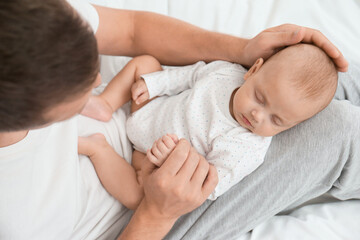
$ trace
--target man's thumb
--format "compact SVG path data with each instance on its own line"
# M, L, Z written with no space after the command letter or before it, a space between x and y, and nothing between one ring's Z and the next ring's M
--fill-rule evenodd
M142 173L144 178L150 175L154 170L158 168L156 165L149 161L147 157L146 156L143 162L142 171Z

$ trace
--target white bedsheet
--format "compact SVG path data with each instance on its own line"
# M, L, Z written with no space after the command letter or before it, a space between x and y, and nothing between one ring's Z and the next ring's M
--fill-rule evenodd
M360 65L360 14L360 1L354 0L345 0L341 1L333 0L324 1L320 0L233 0L198 0L194 1L188 0L138 0L134 1L128 0L90 0L90 2L111 7L152 11L172 16L178 18L207 29L249 38L254 36L263 29L285 23L293 23L318 29L326 35L342 52L347 59L353 64ZM321 203L311 203L286 215L276 216L258 226L250 233L243 236L242 240L253 239L324 239L328 240L353 239L360 239L360 200L355 200L340 202L327 202L322 200ZM120 57L102 57L101 70L103 79L108 82L130 58Z

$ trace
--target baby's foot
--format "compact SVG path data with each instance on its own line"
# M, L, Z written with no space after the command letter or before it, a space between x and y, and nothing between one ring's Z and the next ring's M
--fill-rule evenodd
M106 122L111 120L112 115L113 111L109 104L101 97L99 96L91 96L85 106L81 113L82 115L102 121Z
M108 144L104 135L100 133L96 133L87 137L78 137L78 153L81 154L91 157L95 154L98 148L106 147L110 144Z
M178 141L178 139L176 135L172 134L168 134L154 142L152 148L147 151L147 157L151 162L159 167L160 167L170 154L175 147Z

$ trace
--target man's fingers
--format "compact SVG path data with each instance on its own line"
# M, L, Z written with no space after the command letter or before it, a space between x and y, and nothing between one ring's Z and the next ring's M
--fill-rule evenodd
M192 178L199 164L200 160L200 156L193 147L190 150L190 152L187 159L178 173L178 176L182 179L187 182L188 181Z
M195 171L193 174L191 181L196 183L201 184L200 187L204 182L205 181L207 174L208 176L209 167L210 165L204 157L200 156L199 157L199 162Z
M347 72L348 70L348 63L344 57L344 60L340 59L334 59L335 62L337 66L337 70L341 72ZM344 65L341 67L339 67L339 63L340 61L341 65ZM346 63L345 65L344 61L345 59Z
M145 177L151 174L157 167L157 166L148 160L148 158L147 158L145 159L144 159L142 168L141 169L142 172Z
M159 171L164 171L174 176L176 175L183 165L187 158L191 147L189 142L184 139L180 139L179 142L169 156L162 166L160 167Z
M293 24L284 24L280 25L266 29L265 31L270 32L288 32L293 31L293 32L297 30L297 29L301 27L302 26L300 26Z
M260 56L266 59L278 51L287 46L293 45L301 42L306 43L313 44L317 46L323 50L333 61L338 71L345 72L348 68L348 62L336 46L327 39L324 34L317 30L292 24L284 24L279 26L273 27L265 30L259 34L254 38L257 46L261 46L260 51L262 52Z
M309 28L306 28L306 32L305 32L303 37L301 40L301 42L314 44L319 47L326 52L329 57L333 58L337 58L341 54L340 52L321 32L317 30Z
M293 31L285 32L267 32L266 35L263 35L263 38L266 39L268 46L269 49L273 49L274 50L277 48L282 48L285 46L292 45L300 42L303 33L300 31L304 31L299 29L299 32L291 32Z
M202 192L204 197L207 198L214 190L218 183L218 176L216 168L212 165L210 163L210 165L207 177L202 187Z
M328 44L328 43L324 45L324 49L328 49L324 51L332 58L332 59L338 71L342 72L346 72L348 69L348 65L349 65L347 61L340 51L338 51L340 50L334 51L335 46L331 46L331 44ZM330 56L330 52L332 52L331 54Z
M339 72L340 71L347 71L348 66L348 62L347 61L338 48L333 44L319 31L309 28L305 28L306 32L305 32L303 37L302 42L314 44L322 49L333 60Z
M298 26L293 24L285 24L270 28L264 31L262 37L268 41L268 47L276 48L280 48L286 45L291 45L296 44L301 42L306 43L313 44L317 46L323 50L334 62L338 71L345 72L348 68L348 62L336 46L329 41L320 31L310 28ZM264 37L266 33L267 37Z

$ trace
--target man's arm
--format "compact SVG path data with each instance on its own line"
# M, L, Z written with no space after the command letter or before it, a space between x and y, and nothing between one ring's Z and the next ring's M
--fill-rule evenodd
M159 168L146 160L143 167L144 192L145 196L137 209L130 222L119 238L120 239L162 239L181 215L188 213L202 204L214 189L218 181L216 169L212 166L200 155L194 150L186 140L182 139L161 167Z
M286 24L265 30L252 39L245 39L228 35L205 30L182 21L166 16L149 12L114 9L97 6L95 7L99 15L99 27L96 33L100 54L113 55L135 56L147 54L154 56L163 64L170 65L186 65L202 60L209 62L215 60L224 60L239 63L248 67L252 65L258 57L266 59L284 47L301 42L310 43L314 44L323 49L333 60L339 71L346 71L348 66L347 62L339 50L320 32L314 29L302 27L291 24Z
M194 63L200 60L210 61L218 59L234 61L238 58L237 54L241 52L248 40L205 30L174 18L163 15L150 12L113 9L97 6L95 7L99 15L99 27L96 33L100 53L110 55L120 55L133 56L149 54L157 58L162 64L171 65L185 65Z
M141 203L134 214L131 220L121 235L118 240L149 239L150 240L163 239L164 237L172 227L176 220L177 219L168 219L155 216L152 215L144 204Z

